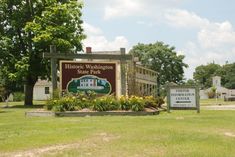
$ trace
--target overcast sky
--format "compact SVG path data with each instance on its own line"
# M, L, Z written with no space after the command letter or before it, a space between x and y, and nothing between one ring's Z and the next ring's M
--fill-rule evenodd
M119 50L121 46L129 50L134 45L141 43L153 43L157 41L162 41L165 43L176 47L176 51L180 54L185 54L185 61L189 66L189 68L185 70L185 78L192 78L193 73L196 66L213 62L220 64L225 64L226 60L230 63L235 62L235 0L83 0L84 5L83 12L84 28L88 38L84 42L84 46L91 46L93 51L108 50Z

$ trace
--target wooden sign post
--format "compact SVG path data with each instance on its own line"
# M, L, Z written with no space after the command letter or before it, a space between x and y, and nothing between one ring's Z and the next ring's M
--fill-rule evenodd
M88 53L84 54L80 53L79 54L71 53L57 53L56 51L56 47L53 45L51 45L50 48L50 53L43 53L43 58L49 58L51 61L51 73L53 89L52 94L57 88L57 64L56 64L58 59L63 59L63 60L67 59L71 60L76 59L101 60L115 60L120 61L121 65L121 93L122 95L126 95L127 94L126 83L127 72L126 71L126 65L127 61L131 61L133 60L132 58L133 56L129 54L126 54L125 48L120 48L119 54L109 54L95 53L97 52L92 53Z

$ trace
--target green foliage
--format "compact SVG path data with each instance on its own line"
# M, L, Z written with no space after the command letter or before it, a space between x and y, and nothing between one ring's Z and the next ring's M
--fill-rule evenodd
M61 99L57 100L51 100L47 101L46 106L46 107L49 111L50 109L54 111L64 112L65 111L73 111L81 109L79 105L81 102L77 99L75 98L77 97L69 96L67 97L62 97Z
M144 99L144 103L145 101L144 107L149 108L157 108L157 104L158 106L157 101L153 96L145 96Z
M131 104L129 102L127 97L123 96L121 96L119 100L120 105L120 109L123 110L130 110L131 108Z
M163 97L157 97L156 99L157 107L161 107L165 102Z
M156 108L161 107L161 106L164 102L164 101L161 97L157 98L151 97L153 96L142 97L132 96L128 98L128 97L121 96L120 99L115 99L117 98L111 95L100 97L95 97L94 93L93 92L87 93L82 92L84 93L73 94L69 94L62 97L58 99L52 99L47 101L46 104L45 108L48 110L59 111L61 112L66 111L71 111L80 110L86 108L95 111L105 111L122 110L143 111L145 107L146 108Z
M211 90L206 94L208 94L208 98L211 99L216 97L216 87L213 86L212 88L211 86Z
M212 86L212 77L215 76L220 76L221 78L221 85L227 88L231 89L235 89L235 63L227 64L221 66L217 64L211 63L206 65L201 65L197 67L196 68L194 74L194 79L199 83L202 88L208 88Z
M233 64L226 64L222 66L221 71L217 71L218 75L221 76L221 81L223 86L230 89L235 89L235 69L234 71L235 67L235 63L231 63Z
M6 97L6 91L5 87L4 87L0 85L0 102L5 101Z
M144 109L144 105L145 103L143 98L142 97L132 96L131 96L128 101L129 101L129 102L131 106L131 110L134 111L143 111Z
M10 87L12 85L17 86L18 84L22 86L24 85L31 87L35 85L39 75L43 78L49 77L50 72L49 61L42 58L42 52L49 52L49 45L54 45L57 47L57 51L64 52L72 52L69 50L75 50L72 53L82 50L82 46L81 42L85 37L82 26L81 14L82 4L75 0L60 0L40 1L18 0L20 1L5 0L0 2L0 56L0 64L1 68L0 70L3 75L5 82L4 86L8 89L15 89ZM28 93L26 89L26 98L29 102L24 104L32 105L32 97L30 97L32 92L32 88L25 88L31 90Z
M92 109L98 111L103 111L118 110L119 108L119 104L115 97L113 96L105 96L103 97L102 97L95 99Z
M158 90L158 94L160 97L160 86L161 86L168 82L180 83L183 79L184 69L188 67L188 65L183 62L184 56L176 53L175 48L163 43L164 42L155 42L157 43L149 44L139 44L133 47L130 53L139 58L142 64L147 67L158 72L157 82L158 86L157 88Z
M13 101L24 101L25 96L23 92L17 92L13 93Z
M184 85L189 86L197 86L199 84L193 79L188 79L184 84Z
M215 76L217 70L218 72L221 68L221 66L217 64L213 63L209 63L211 64L203 65L196 67L194 74L193 73L194 80L200 84L201 88L208 88L212 86L212 77Z

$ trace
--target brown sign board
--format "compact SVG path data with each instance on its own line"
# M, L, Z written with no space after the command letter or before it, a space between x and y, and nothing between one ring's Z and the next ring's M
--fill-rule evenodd
M117 69L116 62L97 62L91 61L93 62L67 61L60 61L61 77L60 76L61 88L62 92L70 92L74 93L81 92L93 91L99 95L106 95L111 94L116 95L117 91L115 90L117 89L116 84L116 73Z

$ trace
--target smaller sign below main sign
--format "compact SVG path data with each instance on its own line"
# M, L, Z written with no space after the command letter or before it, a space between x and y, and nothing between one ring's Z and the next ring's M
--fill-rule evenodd
M198 90L196 87L186 86L169 86L167 94L168 98L167 103L168 111L169 113L170 109L184 109L182 110L192 109L197 110L199 114L200 110L199 101Z
M196 91L195 89L187 88L181 88L177 89L170 89L170 97L171 107L195 107L196 109L196 100L195 95L196 97Z

